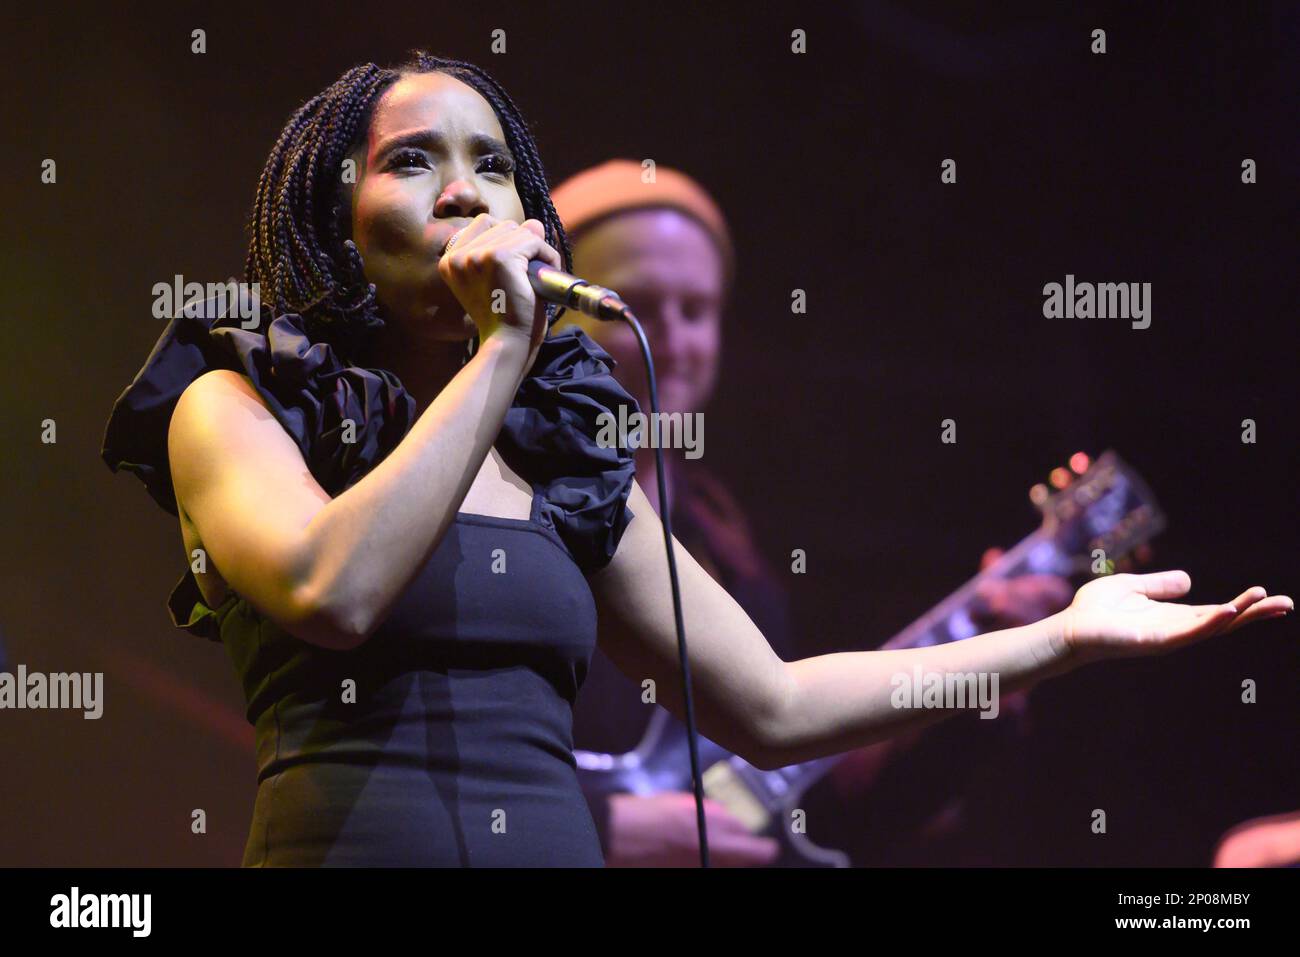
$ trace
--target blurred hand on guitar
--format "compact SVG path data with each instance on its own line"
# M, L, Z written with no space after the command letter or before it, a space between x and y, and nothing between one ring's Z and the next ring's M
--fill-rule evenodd
M1067 579L1056 575L1044 574L1028 574L1006 579L991 578L982 582L976 592L976 600L970 611L971 619L982 632L1018 627L1039 620L1064 609L1070 604L1074 591ZM991 548L985 551L980 563L980 571L988 570L1004 553L999 548Z
M694 794L687 792L666 792L652 795L614 794L609 797L609 848L605 865L612 867L696 867L700 864ZM773 838L755 836L719 802L706 798L704 802L711 865L723 867L763 866L774 861L781 849Z

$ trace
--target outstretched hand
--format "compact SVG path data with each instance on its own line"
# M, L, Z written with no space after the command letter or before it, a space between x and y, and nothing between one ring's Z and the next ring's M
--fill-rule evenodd
M1268 597L1265 588L1252 586L1228 604L1187 605L1171 601L1188 593L1192 584L1185 571L1174 570L1151 574L1116 574L1092 580L1078 590L1071 605L1063 612L1063 638L1072 658L1081 662L1100 659L1165 653L1255 621L1282 616L1294 608L1292 598L1282 595Z

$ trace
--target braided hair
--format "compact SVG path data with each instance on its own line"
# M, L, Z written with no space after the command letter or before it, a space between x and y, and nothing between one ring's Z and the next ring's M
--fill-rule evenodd
M243 281L260 283L261 298L278 314L289 312L301 315L310 339L329 343L344 356L357 356L384 324L374 285L365 278L361 256L351 237L351 213L342 179L343 162L367 133L374 106L389 87L406 75L434 72L446 73L474 88L492 107L516 162L514 180L526 216L542 222L546 241L560 252L566 271L573 269L570 245L551 200L546 176L531 132L512 99L493 77L476 65L415 50L396 68L381 68L372 63L355 66L297 110L282 130L260 176L248 225L250 239ZM547 304L548 325L553 324L563 310Z

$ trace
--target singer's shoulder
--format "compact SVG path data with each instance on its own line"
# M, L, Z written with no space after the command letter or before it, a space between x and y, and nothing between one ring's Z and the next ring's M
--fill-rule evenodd
M248 375L230 369L218 368L207 370L197 377L181 392L172 415L171 428L175 429L179 419L182 427L217 417L226 417L259 407L266 410L267 404Z
M196 460L209 461L211 455L221 449L235 447L248 452L265 443L292 442L274 416L269 414L269 406L247 375L228 369L214 369L203 373L185 388L175 405L168 427L168 453L175 480L178 460L182 465Z
M177 509L191 516L197 526L213 522L241 524L237 514L253 515L256 522L269 527L290 518L308 516L330 498L313 478L296 437L274 412L248 377L230 370L212 370L190 383L173 411L168 430L166 459Z

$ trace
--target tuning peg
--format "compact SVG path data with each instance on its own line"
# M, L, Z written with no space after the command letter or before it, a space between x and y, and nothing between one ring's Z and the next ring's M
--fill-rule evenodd
M1068 463L1071 470L1077 475L1083 475L1091 465L1091 461L1088 455L1082 451L1078 451L1071 456Z
M1059 490L1066 488L1073 479L1073 475L1066 468L1060 467L1053 469L1049 476L1049 481L1052 486Z
M1047 501L1050 496L1050 493L1045 483L1038 483L1029 489L1029 497L1031 502L1037 507L1041 508Z

